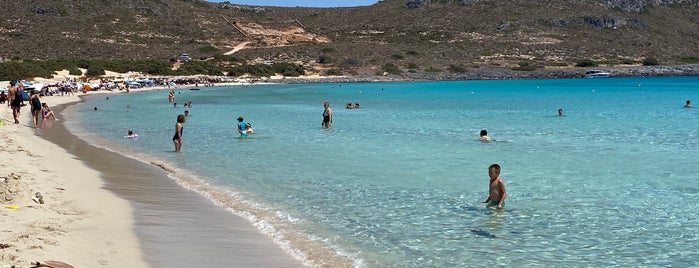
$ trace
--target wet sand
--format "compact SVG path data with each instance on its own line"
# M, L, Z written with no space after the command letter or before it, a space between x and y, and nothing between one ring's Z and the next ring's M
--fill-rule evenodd
M235 215L193 191L187 190L180 186L161 169L88 144L67 131L59 121L50 128L44 128L38 135L58 145L87 166L100 172L104 183L104 188L129 201L134 210L135 228L145 260L154 267L305 267L302 262L286 252L269 237L261 233L248 220ZM60 113L66 107L54 107L56 112Z

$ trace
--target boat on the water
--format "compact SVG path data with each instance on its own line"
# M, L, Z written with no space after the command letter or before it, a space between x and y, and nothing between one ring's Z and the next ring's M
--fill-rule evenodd
M610 77L610 73L608 72L603 71L599 70L589 70L591 71L587 71L585 75L585 78L605 78Z

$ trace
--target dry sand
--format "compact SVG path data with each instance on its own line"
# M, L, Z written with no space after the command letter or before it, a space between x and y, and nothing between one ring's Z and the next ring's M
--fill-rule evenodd
M79 267L303 267L302 262L281 249L271 238L259 232L250 222L229 212L196 193L181 188L160 169L89 145L68 133L60 122L64 120L59 114L59 121L46 120L36 131L32 126L29 106L23 106L19 124L13 124L11 110L4 104L0 105L0 118L5 122L0 127L0 156L3 160L0 169L1 200L4 207L0 208L0 266L31 267L31 261L57 260ZM50 96L40 98L51 107L80 101L79 96ZM41 193L44 204L40 204L36 197L37 192Z
M3 206L0 210L0 222L1 226L0 241L5 248L0 251L0 265L16 265L29 268L31 261L59 260L78 267L149 267L142 255L138 239L133 229L134 223L129 202L102 188L103 183L98 172L89 168L56 145L35 135L36 130L31 127L30 107L23 107L20 116L20 124L13 124L12 113L5 103L0 109L0 119L4 120L4 125L0 126L0 157L2 161L0 168L1 197ZM77 96L41 98L51 106L80 101ZM43 198L44 205L32 200L38 191Z

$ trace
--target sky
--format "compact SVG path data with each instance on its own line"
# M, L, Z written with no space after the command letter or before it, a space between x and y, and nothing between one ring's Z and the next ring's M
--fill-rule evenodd
M293 7L299 6L300 7L343 7L366 6L371 5L377 3L378 0L206 0L212 2L223 2L227 1L233 4L264 6Z

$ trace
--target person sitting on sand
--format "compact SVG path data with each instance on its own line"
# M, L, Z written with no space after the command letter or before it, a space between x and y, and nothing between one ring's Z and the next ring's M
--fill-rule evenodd
M43 119L49 119L50 117L54 119L52 120L56 120L56 118L53 111L51 111L47 104L48 103L42 103L41 114L42 112Z
M483 129L480 132L480 136L479 140L482 141L492 141L492 138L487 135L487 130Z

